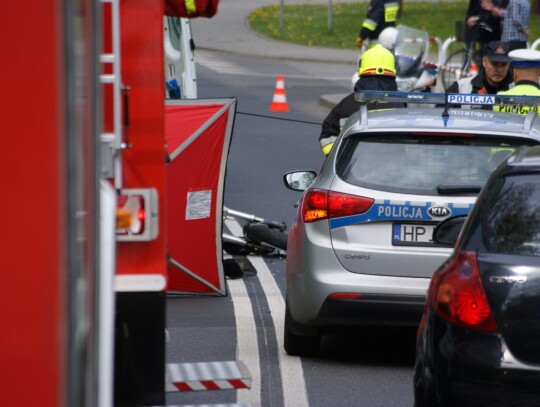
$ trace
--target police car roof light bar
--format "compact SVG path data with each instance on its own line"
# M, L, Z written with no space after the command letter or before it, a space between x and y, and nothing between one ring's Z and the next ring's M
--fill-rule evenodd
M403 103L448 105L485 105L514 106L536 106L540 105L540 97L536 96L493 95L441 93L406 92L392 91L360 91L355 93L355 101L366 104L375 103Z

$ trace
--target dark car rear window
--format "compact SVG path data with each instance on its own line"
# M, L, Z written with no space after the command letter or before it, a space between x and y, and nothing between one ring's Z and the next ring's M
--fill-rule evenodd
M485 238L487 239L488 247L491 252L508 254L540 256L540 174L521 175L509 176L497 182L489 192L486 208Z
M364 134L344 140L338 153L336 170L339 177L350 184L368 188L392 192L428 195L438 195L438 187L445 186L482 187L491 173L505 158L519 147L525 141L508 140L470 135L464 136L453 136L432 134L426 135L411 133L386 133L384 134Z

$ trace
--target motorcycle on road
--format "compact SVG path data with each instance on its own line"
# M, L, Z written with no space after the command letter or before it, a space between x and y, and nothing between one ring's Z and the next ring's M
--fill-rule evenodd
M396 27L389 27L382 31L377 42L393 52L395 56L396 66L396 82L399 91L410 92L431 92L432 87L436 86L437 70L437 66L429 61L429 53L430 37L427 32L403 25L399 25ZM356 73L352 79L354 85L358 79L358 73Z

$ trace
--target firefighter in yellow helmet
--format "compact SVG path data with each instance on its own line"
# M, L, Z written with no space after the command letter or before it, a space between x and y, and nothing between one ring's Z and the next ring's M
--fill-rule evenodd
M359 110L360 104L355 99L355 92L364 90L385 91L397 91L395 59L392 53L381 45L378 44L363 53L359 62L359 78L355 84L354 91L341 100L330 112L322 124L322 129L319 140L322 151L325 156L329 153L341 130L342 125L348 117ZM401 107L405 107L400 103L387 103L384 108ZM381 104L374 105L373 109L381 109Z
M540 51L529 49L518 49L510 52L509 56L512 60L512 65L514 72L514 79L515 85L512 89L496 93L499 95L529 96L540 96L540 87L539 83L540 73ZM494 106L494 110L503 112L520 114L525 115L529 113L529 111L534 110L540 115L539 107L535 105L533 106Z
M380 75L392 77L395 79L396 72L395 59L393 53L381 45L377 44L362 55L359 62L359 76Z

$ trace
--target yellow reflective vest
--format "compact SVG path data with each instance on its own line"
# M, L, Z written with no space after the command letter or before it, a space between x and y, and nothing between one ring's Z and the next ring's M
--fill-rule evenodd
M531 96L540 96L540 87L537 83L530 81L521 81L517 83L516 82L516 86L506 91L502 91L497 93L497 95ZM508 113L516 113L522 115L526 115L532 110L539 112L539 106L502 106L494 106L493 110L496 111Z
M185 0L186 11L190 14L195 13L197 10L196 3L195 5L195 0Z

